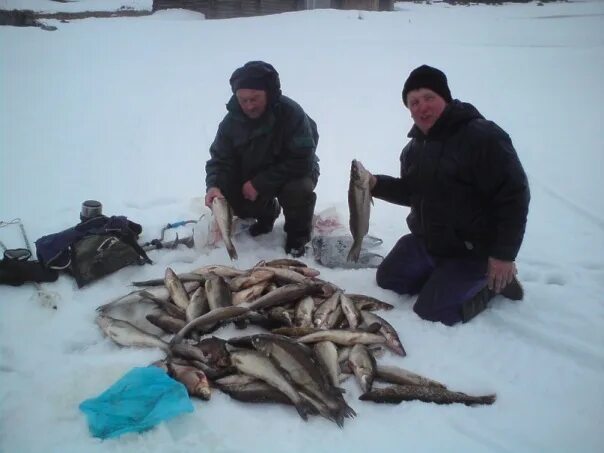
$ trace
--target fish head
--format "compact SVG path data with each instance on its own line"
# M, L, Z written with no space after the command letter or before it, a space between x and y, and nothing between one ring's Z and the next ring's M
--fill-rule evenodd
M253 345L256 350L266 355L269 355L271 350L271 342L266 338L260 335L254 335L251 340Z
M111 325L111 318L105 315L101 314L97 316L95 320L98 326L104 331Z

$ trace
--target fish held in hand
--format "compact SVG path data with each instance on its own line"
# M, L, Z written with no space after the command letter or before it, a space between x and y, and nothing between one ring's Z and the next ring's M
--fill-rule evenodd
M370 186L371 175L358 160L353 160L351 166L350 180L349 184L348 199L350 217L349 222L350 229L353 239L353 243L347 257L347 261L352 261L357 262L359 258L361 250L363 238L368 233L369 227L370 210L372 200Z
M212 211L228 253L231 260L239 259L231 238L233 217L231 208L226 199L217 197L214 197L212 204Z

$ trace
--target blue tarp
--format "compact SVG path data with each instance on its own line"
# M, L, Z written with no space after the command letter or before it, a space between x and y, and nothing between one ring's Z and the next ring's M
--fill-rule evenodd
M86 414L91 434L102 439L116 437L128 432L139 432L149 429L162 421L169 419L186 412L193 412L193 406L184 385L168 376L166 372L158 367L151 366L144 368L135 368L130 371L98 397L86 400L80 404L79 408Z

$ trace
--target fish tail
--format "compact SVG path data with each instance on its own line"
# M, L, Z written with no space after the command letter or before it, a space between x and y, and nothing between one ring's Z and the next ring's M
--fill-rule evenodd
M226 244L226 246L229 256L231 260L237 260L238 258L238 256L235 248L233 244L231 242L230 244Z
M295 403L295 407L298 413L303 420L306 421L308 420L308 414L316 414L316 410L311 404L306 401L302 400L298 401L300 402Z
M387 341L386 346L387 346L394 352L398 355L402 356L402 357L406 356L406 352L402 344L400 343L394 342L388 343Z
M343 398L341 400L341 404L338 412L336 416L336 418L353 418L357 415L355 411L345 402Z
M496 394L492 394L488 395L476 397L474 401L470 403L470 405L475 404L480 404L489 405L493 404L496 400Z
M351 248L348 254L347 259L348 262L352 261L357 262L359 258L361 249L362 241L355 239Z

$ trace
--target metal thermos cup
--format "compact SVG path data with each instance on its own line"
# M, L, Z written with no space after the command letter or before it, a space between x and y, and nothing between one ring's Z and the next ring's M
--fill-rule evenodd
M80 218L82 222L89 219L102 215L102 205L99 201L93 200L87 200L82 203Z

